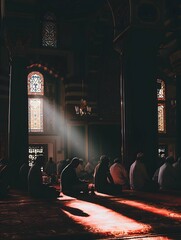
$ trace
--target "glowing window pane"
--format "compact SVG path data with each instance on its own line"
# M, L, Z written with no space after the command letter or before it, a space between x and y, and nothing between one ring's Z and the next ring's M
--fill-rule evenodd
M28 118L29 128L29 132L43 132L43 99L37 98L29 98L28 101Z
M166 131L165 127L166 123L165 125L165 104L158 104L158 131L161 133L165 133L165 129Z
M157 96L158 100L165 100L165 84L163 80L158 79L157 82L159 84L159 88L157 90Z
M54 15L50 13L46 14L48 15L45 15L43 24L42 29L42 46L47 47L52 47L56 48L57 46L57 29Z
M44 79L42 74L38 72L31 72L30 74L29 72L28 79L28 95L44 95Z

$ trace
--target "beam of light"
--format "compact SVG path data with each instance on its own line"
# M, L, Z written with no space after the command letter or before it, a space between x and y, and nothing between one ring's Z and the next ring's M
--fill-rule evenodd
M138 208L145 211L149 212L166 217L172 218L175 219L181 220L181 214L180 214L176 212L172 211L162 208L155 207L144 203L139 202L134 200L135 201L129 200L120 200L116 201L119 202L119 203L134 207Z
M65 116L63 112L62 113L53 105L49 99L45 98L44 99L44 108L47 125L48 126L58 135L59 135L64 139L70 144L71 148L77 150L75 151L79 153L79 156L76 157L83 157L84 155L85 148L83 147L85 143L84 138L84 137L79 130L79 129L69 127L68 129L66 125L66 120Z
M156 214L166 217L177 219L181 219L181 214L180 214L176 212L172 211L162 208L155 207L151 205L134 200L135 201L129 200L124 200L119 198L115 198L113 195L109 195L97 192L96 195L102 196L103 197L110 198L114 197L114 201L119 202L119 203L134 207L138 208L142 210L150 212Z
M119 236L133 234L143 234L147 233L151 230L151 226L147 224L143 224L136 221L112 210L102 206L96 204L83 201L74 199L75 200L66 202L66 205L67 209L69 208L81 210L84 214L83 216L79 216L75 214L69 213L71 212L63 209L62 209L67 215L75 221L84 226L88 231L96 233L100 233L112 235L119 237Z

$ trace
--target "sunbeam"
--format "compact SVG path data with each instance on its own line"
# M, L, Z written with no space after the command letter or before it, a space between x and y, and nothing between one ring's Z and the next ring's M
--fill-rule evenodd
M44 99L44 108L47 124L48 122L47 126L55 132L56 132L57 135L60 135L61 139L63 139L69 143L69 147L71 147L71 149L76 149L76 153L77 151L79 155L78 157L82 157L83 159L85 149L83 148L84 142L84 138L79 130L79 129L68 127L64 113L57 109L56 108L51 102L50 100L46 99Z
M78 216L74 215L68 211L64 210L63 211L71 218L78 223L83 225L87 229L92 232L98 233L102 233L117 236L132 234L144 234L148 233L151 229L151 226L147 224L143 224L136 221L112 210L102 206L96 204L74 199L73 201L68 201L65 206L76 209L82 209L80 210L87 214L85 218L85 216Z
M168 210L164 208L160 208L156 207L143 203L139 202L134 200L135 201L129 200L117 200L116 198L116 201L122 204L123 204L134 207L138 208L145 211L159 215L163 215L162 216L171 218L180 220L181 218L181 214Z

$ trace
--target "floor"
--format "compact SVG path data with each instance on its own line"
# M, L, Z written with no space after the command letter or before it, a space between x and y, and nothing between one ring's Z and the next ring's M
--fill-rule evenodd
M8 198L4 199L0 199L0 240L17 240L21 239L32 240L71 240L75 239L80 240L99 239L103 240L124 239L155 240L160 240L181 239L181 194L175 193L148 193L128 191L124 191L122 195L118 197L96 193L95 195L83 196L76 198L63 195L56 200L32 199L26 194L16 190L11 190Z

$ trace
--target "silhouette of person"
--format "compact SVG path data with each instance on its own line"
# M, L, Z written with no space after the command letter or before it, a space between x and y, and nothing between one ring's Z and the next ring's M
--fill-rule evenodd
M88 183L87 183L84 181L79 179L76 173L76 169L81 162L80 158L74 157L71 161L62 171L60 177L60 182L61 188L63 193L67 195L76 195L82 193L80 192L87 193L88 193Z
M165 163L160 167L158 177L158 183L161 190L176 190L178 186L177 185L176 177L175 172L175 170L173 166L172 165L174 162L174 158L173 156L170 156L166 157Z
M110 161L108 157L106 155L102 155L100 158L100 161L96 167L95 166L94 176L95 190L98 192L115 195L120 194L122 191L122 187L119 185L114 183L113 179L110 173L109 165Z
M56 198L59 196L59 192L56 189L45 184L43 184L43 180L42 175L41 168L44 164L44 160L45 160L43 155L38 155L40 156L37 156L35 163L30 169L28 175L28 190L30 195L34 197L51 198Z
M52 157L51 156L45 166L45 169L44 170L46 174L50 177L51 177L51 183L56 183L57 169L56 163L54 162Z
M23 164L22 165L20 168L19 173L19 181L20 189L25 191L28 190L28 175L30 168L28 161Z
M149 191L156 190L156 186L154 182L152 181L151 180L147 172L146 168L144 164L144 154L141 152L139 152L136 157L136 159L132 164L130 167L129 175L130 181L130 187L132 190L145 191Z
M110 170L111 175L115 184L121 185L123 189L128 189L129 187L129 182L128 173L124 166L121 162L121 159L117 158L115 158L114 161L115 162L111 165Z

